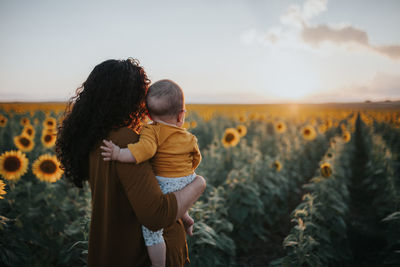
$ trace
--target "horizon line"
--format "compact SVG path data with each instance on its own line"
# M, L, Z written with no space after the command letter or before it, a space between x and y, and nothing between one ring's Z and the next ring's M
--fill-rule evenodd
M380 100L372 101L374 100L354 101L332 101L322 102L324 101L318 102L277 102L253 103L249 102L245 103L234 102L228 103L217 102L213 103L197 102L187 102L186 105L309 105L344 104L359 104L382 103L395 103L399 102L400 104L400 99L391 100L390 98L386 100ZM59 104L68 103L68 99L67 101L1 101L0 99L0 104L50 104L48 103Z

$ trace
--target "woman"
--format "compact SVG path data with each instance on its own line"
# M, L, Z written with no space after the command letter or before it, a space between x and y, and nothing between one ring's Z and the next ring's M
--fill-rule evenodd
M142 235L141 224L154 231L164 228L164 237L167 247L166 266L183 266L187 258L187 250L184 227L180 218L184 213L197 199L205 188L205 180L199 176L183 190L163 196L148 162L137 165L102 161L100 146L103 139L110 139L116 144L123 147L138 140L137 130L146 111L144 101L150 81L142 67L133 59L127 60L108 60L96 66L87 79L77 91L76 96L70 100L65 117L59 129L56 152L65 170L66 177L79 187L88 179L92 193L92 212L89 241L88 266L151 266Z

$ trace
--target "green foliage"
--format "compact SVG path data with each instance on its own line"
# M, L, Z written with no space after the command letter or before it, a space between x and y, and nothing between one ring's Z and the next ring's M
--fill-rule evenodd
M311 183L303 185L311 193L307 193L303 196L302 201L292 213L292 220L295 224L290 233L285 239L283 244L286 249L287 253L284 258L274 261L271 265L276 266L281 264L284 266L321 266L334 265L342 261L347 260L350 256L349 245L346 243L347 231L345 220L348 212L348 208L347 204L349 196L346 181L349 175L347 171L349 164L349 149L348 144L343 143L339 138L335 138L335 145L329 148L321 163L329 162L334 174L329 177L324 177L319 174L310 180ZM334 155L334 157L328 155Z
M29 160L29 171L17 181L5 181L7 185L5 199L0 200L0 212L1 216L0 225L0 265L5 266L81 266L86 263L85 252L87 245L77 245L75 242L88 240L88 227L90 212L90 194L88 189L80 190L73 187L63 178L55 183L40 182L32 173L31 166L34 160L44 153L55 154L52 149L44 148L41 144L40 138L42 129L42 122L46 117L43 112L37 111L31 117L29 113L23 114L14 114L8 117L8 123L4 129L0 128L1 146L1 152L12 150L17 150L12 138L20 133L22 129L20 122L21 117L29 118L36 131L34 149L26 153ZM52 117L57 117L53 112ZM34 124L35 118L38 123Z
M356 246L361 240L356 234L359 228L368 233L376 233L385 244L377 248L375 256L385 264L398 265L400 261L399 251L400 243L400 171L400 134L399 129L388 123L375 121L370 126L364 125L359 117L354 131L355 114L351 114L322 133L318 131L314 140L305 140L300 131L306 125L318 126L326 123L322 118L302 120L277 118L247 120L243 122L221 116L215 116L209 120L203 120L198 114L191 112L186 120L197 122L189 130L197 136L203 159L196 173L205 177L208 185L205 192L189 211L195 221L193 237L188 238L189 253L192 266L234 266L244 262L249 266L266 266L269 262L252 262L255 244L270 244L275 251L262 251L269 256L270 266L354 266L358 253ZM71 187L64 178L53 184L41 182L32 174L31 165L36 158L45 153L55 154L53 150L44 148L40 140L43 120L49 115L39 111L32 113L9 113L0 111L8 120L7 126L0 128L0 152L15 149L13 137L19 134L23 128L19 122L22 117L28 117L36 130L34 151L26 153L30 163L28 172L16 183L7 182L5 199L0 201L0 266L80 266L86 264L90 215L90 193L88 189L80 190ZM239 124L247 127L247 133L236 147L225 148L220 141L226 128L236 128ZM328 177L322 176L320 166L328 162L333 174ZM279 134L274 128L278 119L286 125L286 130ZM340 138L345 130L351 133L351 141L346 143ZM49 113L54 118L61 114ZM274 166L278 161L282 168Z

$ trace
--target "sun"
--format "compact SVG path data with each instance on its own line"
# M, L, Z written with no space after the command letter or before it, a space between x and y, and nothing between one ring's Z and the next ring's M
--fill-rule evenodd
M318 70L313 62L303 55L296 54L295 52L279 51L274 51L273 61L269 67L265 70L266 72L264 80L267 89L271 96L281 101L300 102L317 93L320 87L320 70Z

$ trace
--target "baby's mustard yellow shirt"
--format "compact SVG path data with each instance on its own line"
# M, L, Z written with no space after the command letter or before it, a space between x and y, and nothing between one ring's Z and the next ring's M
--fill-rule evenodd
M201 160L201 156L196 137L183 128L158 122L153 122L142 127L140 134L139 141L133 144L128 144L128 148L136 160L137 164L150 159L155 174L159 176L170 177L180 177L190 175L192 174L199 164Z

